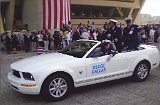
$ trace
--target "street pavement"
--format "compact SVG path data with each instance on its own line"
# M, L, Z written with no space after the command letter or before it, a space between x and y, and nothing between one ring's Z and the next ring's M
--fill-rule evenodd
M21 94L11 89L7 80L7 73L12 70L9 67L11 63L21 59L35 55L37 54L33 52L27 53L20 52L22 53L17 54L5 55L7 54L0 55L1 62L0 63L1 72L0 79L1 77L0 86L0 105L160 105L160 68L157 68L157 69L150 72L150 76L149 77L146 81L142 82L133 82L130 78L126 78L98 84L94 85L77 88L73 90L69 97L62 101L56 102L48 102L44 100L41 96L37 95L27 95ZM157 45L158 49L160 50L160 45Z

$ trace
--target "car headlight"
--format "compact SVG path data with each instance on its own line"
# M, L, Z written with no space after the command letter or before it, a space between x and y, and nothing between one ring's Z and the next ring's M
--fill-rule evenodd
M19 77L17 78L21 78L20 73L20 72L13 69L13 72L12 72L14 76Z
M31 80L34 81L34 78L32 74L30 73L22 72L23 78L27 80Z

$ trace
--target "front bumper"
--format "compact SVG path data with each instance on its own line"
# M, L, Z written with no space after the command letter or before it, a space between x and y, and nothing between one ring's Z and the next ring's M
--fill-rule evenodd
M18 78L14 76L12 72L9 72L8 75L8 80L12 88L17 91L24 94L31 94L35 95L40 93L40 88L35 81L26 80L22 78ZM27 86L26 84L31 84Z

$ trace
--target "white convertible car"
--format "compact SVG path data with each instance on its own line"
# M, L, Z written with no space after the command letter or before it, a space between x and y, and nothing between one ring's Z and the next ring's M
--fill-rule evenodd
M12 71L8 73L8 78L10 85L11 83L12 88L24 94L41 94L48 99L55 101L63 100L69 93L73 87L78 87L108 81L122 78L131 76L134 80L138 81L142 81L146 80L149 74L150 70L154 69L158 67L160 62L160 57L159 52L156 46L146 45L142 45L133 51L124 51L115 55L111 60L107 62L108 55L104 55L101 49L101 42L95 41L80 40L75 42L63 49L58 53L54 53L44 54L24 59L11 64Z

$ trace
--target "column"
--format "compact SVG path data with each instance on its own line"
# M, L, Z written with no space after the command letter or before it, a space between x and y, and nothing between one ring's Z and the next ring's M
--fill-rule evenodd
M14 15L15 5L15 0L10 0L9 4L7 8L6 15L6 30L12 30L13 28Z

